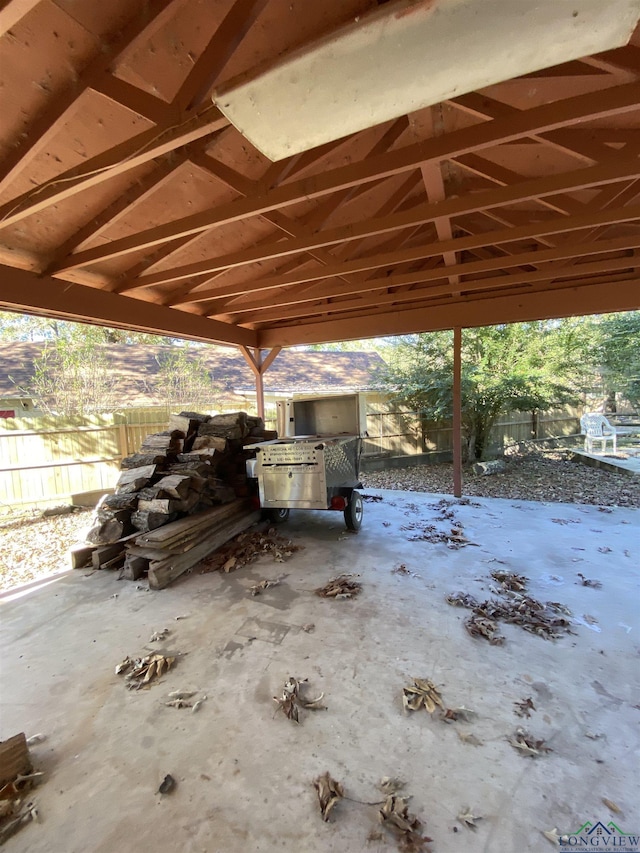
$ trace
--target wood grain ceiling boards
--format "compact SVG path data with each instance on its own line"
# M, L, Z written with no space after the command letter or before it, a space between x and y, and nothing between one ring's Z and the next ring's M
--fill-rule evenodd
M239 74L250 73L379 6L377 0L154 0L144 3L59 0L3 0L0 13L0 307L255 348L635 308L640 307L640 34L637 30L627 46L473 92L274 164L256 151L210 102L211 88Z

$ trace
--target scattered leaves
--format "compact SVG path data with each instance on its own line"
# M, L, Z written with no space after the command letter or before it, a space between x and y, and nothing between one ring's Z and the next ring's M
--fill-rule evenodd
M590 579L586 577L581 573L577 573L577 577L579 577L581 581L581 585L583 586L597 589L602 588L602 583L598 580L594 579Z
M600 739L604 737L604 734L602 733L590 731L586 731L585 733L585 737L590 738L588 739L596 740Z
M500 570L495 570L491 572L491 577L500 584L503 591L516 592L522 592L526 590L528 578L522 575L516 573Z
M302 695L308 680L289 677L285 682L281 697L272 697L278 706L278 710L282 711L288 719L299 722L299 715L298 708L310 710L319 710L326 709L326 705L321 704L325 693L321 693L316 699L310 699Z
M308 623L302 626L302 630L306 632L307 633L313 632L315 629L315 624L313 623Z
M322 818L325 822L329 820L330 813L339 800L344 797L344 793L342 785L331 777L329 773L326 772L314 780L313 784L316 789Z
M372 502L379 502L383 501L383 497L378 495L362 494L361 496L363 501Z
M423 823L414 815L409 813L408 806L409 798L390 794L378 812L379 819L384 828L397 837L399 849L408 853L418 853L429 849L424 846L433 839L421 835Z
M621 814L623 812L620 808L616 803L612 801L607 798L602 798L602 801L605 806L613 812L617 814Z
M343 574L331 580L324 586L315 590L316 595L327 598L340 599L349 599L358 595L362 588L361 584L351 579L355 576L348 574Z
M469 634L473 637L481 636L486 638L492 645L499 645L503 643L505 638L498 633L498 629L497 622L493 620L481 615L479 607L474 609L474 614L466 619L464 624Z
M140 689L155 679L160 678L165 672L169 670L175 661L175 657L168 657L161 654L152 654L139 658L125 658L115 669L115 675L124 674L128 689Z
M379 783L379 788L387 795L393 794L403 789L406 784L403 780L396 777L388 777L384 776Z
M302 550L303 546L294 545L292 541L278 533L275 528L270 528L266 531L262 530L241 533L201 563L201 573L219 570L225 572L236 570L254 562L264 555L271 555L275 562L283 563L296 552Z
M447 595L446 600L450 605L455 606L468 608L470 609L478 606L478 601L470 594L462 592L458 592Z
M602 546L598 548L599 552L604 554L613 552L611 548L607 546Z
M480 816L473 815L472 811L467 805L460 810L457 816L457 820L469 829L475 830L477 827L476 821L484 819Z
M536 710L531 697L526 698L528 699L514 702L514 713L521 717L525 717L529 718L531 710Z
M515 748L519 750L525 755L534 758L553 750L543 744L546 742L542 739L535 740L525 729L518 728L514 734L508 739L510 744Z
M433 713L438 705L444 712L445 710L441 697L436 687L430 679L413 679L413 684L403 688L403 706L405 710L416 711L423 707L430 713Z
M250 591L252 596L256 596L261 594L261 592L272 587L278 586L282 581L284 576L278 576L280 577L269 579L265 579L254 585L250 587Z

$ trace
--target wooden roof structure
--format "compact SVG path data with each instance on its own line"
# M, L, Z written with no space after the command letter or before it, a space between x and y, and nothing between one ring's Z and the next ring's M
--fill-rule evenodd
M0 308L144 330L255 349L636 308L640 303L640 32L625 46L462 95L273 164L257 151L211 102L212 87L257 69L379 7L379 0L56 0L2 0L0 16Z

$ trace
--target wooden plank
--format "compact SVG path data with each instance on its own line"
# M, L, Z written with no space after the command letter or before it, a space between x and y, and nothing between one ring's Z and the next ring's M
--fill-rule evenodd
M141 534L136 540L136 544L145 545L149 544L155 547L162 547L165 543L169 544L197 528L218 523L226 519L241 508L246 508L247 504L246 500L238 500L228 504L205 511L176 521L161 528Z
M127 553L125 557L125 560L123 572L123 577L128 580L137 580L143 576L148 570L149 564L149 560L143 557Z
M28 774L31 770L31 763L25 733L20 733L0 743L0 788L14 780L18 774Z
M77 544L72 546L68 551L72 569L83 569L91 566L93 553L98 546L92 545Z
M186 572L211 553L223 545L232 538L260 520L262 513L258 510L236 516L224 525L215 530L198 545L180 557L175 557L159 562L151 562L149 568L149 585L151 589L163 589L181 575Z

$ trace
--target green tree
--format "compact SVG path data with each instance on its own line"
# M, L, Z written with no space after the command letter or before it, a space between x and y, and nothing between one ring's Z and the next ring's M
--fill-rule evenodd
M608 391L614 396L618 393L629 401L636 410L640 408L640 311L635 311L608 315L603 317L599 326L600 340L599 359L604 381Z
M196 410L205 410L215 404L218 390L200 352L190 348L176 347L161 354L158 358L159 368L156 378L156 387L168 407L181 408L191 407Z
M0 312L0 342L27 341L57 341L62 340L81 345L90 344L166 344L176 340L156 335L88 324L84 324L10 312Z
M34 361L34 375L28 386L19 390L33 398L37 407L50 414L73 415L85 415L90 413L111 411L118 407L118 397L115 378L109 366L106 351L92 342L75 342L61 338L46 344L40 357Z
M578 400L589 372L588 366L592 358L593 336L590 320L573 320L514 324L463 330L461 391L462 405L462 430L468 458L482 458L487 446L489 434L500 413L506 410L535 411ZM389 364L380 377L381 388L391 392L395 400L410 405L426 420L451 419L453 410L453 331L445 331L408 337L388 353Z

